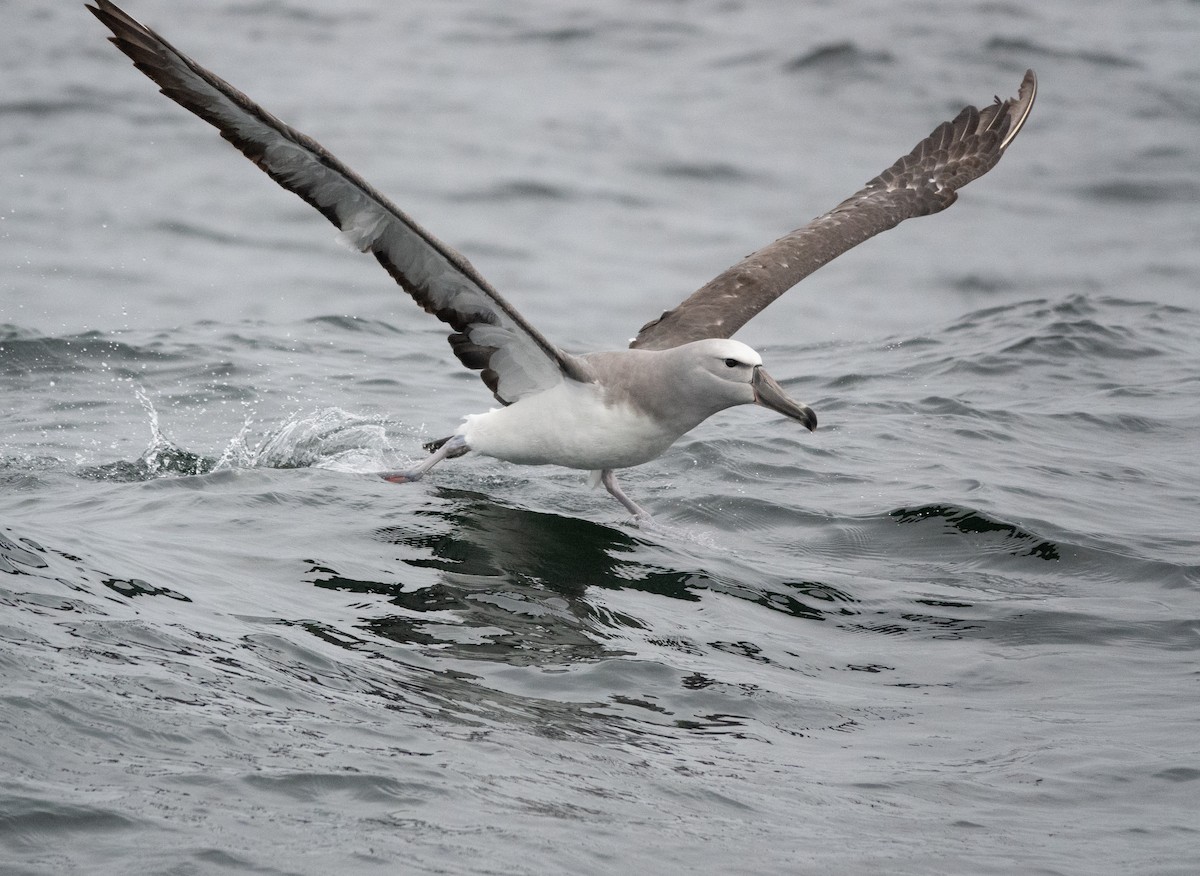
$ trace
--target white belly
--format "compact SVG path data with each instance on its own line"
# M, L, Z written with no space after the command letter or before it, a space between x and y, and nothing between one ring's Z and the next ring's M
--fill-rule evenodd
M520 400L510 406L468 416L456 433L463 436L472 450L518 464L553 464L585 470L615 469L637 465L660 455L680 436L645 414L626 404L606 405L602 400L598 386L566 380L554 388Z

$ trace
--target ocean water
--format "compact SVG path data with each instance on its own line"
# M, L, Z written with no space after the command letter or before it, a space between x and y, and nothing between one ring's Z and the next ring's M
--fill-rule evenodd
M129 2L129 11L348 162L472 262L552 339L571 351L613 347L736 259L837 203L963 105L1013 94L1026 66L1039 72L1039 104L1008 156L945 213L905 224L826 266L738 334L822 421L814 434L759 408L719 414L622 482L658 521L641 529L580 473L464 457L417 484L387 485L369 473L406 464L491 396L451 355L440 324L421 313L372 261L336 245L332 226L270 181L134 70L80 3L7 3L0 38L0 817L0 873L123 873L1194 873L1200 840L1200 168L1200 6L1187 0L1050 4L694 2L510 3Z

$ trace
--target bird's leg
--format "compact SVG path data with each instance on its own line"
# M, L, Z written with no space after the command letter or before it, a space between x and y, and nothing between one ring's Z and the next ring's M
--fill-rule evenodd
M456 435L447 440L440 446L425 460L413 468L408 470L384 472L380 473L380 477L387 481L394 483L404 483L419 480L430 469L438 463L445 459L461 455L469 449L464 437Z
M650 514L630 499L620 488L616 481L613 469L604 469L601 473L600 480L608 492L626 508L636 519L640 523L649 523L652 519Z

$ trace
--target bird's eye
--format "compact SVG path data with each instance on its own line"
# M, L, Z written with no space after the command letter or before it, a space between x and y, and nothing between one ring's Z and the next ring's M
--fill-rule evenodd
M740 363L736 359L732 358L725 358L724 361L725 366L729 368L733 368L737 367Z

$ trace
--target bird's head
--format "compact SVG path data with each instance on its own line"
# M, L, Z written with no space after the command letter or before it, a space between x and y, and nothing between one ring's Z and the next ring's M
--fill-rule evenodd
M776 380L763 369L761 356L747 344L731 339L707 339L690 343L678 349L686 358L688 368L699 375L701 384L712 399L716 410L741 404L758 404L798 421L811 431L817 427L817 417L811 408L790 398Z

